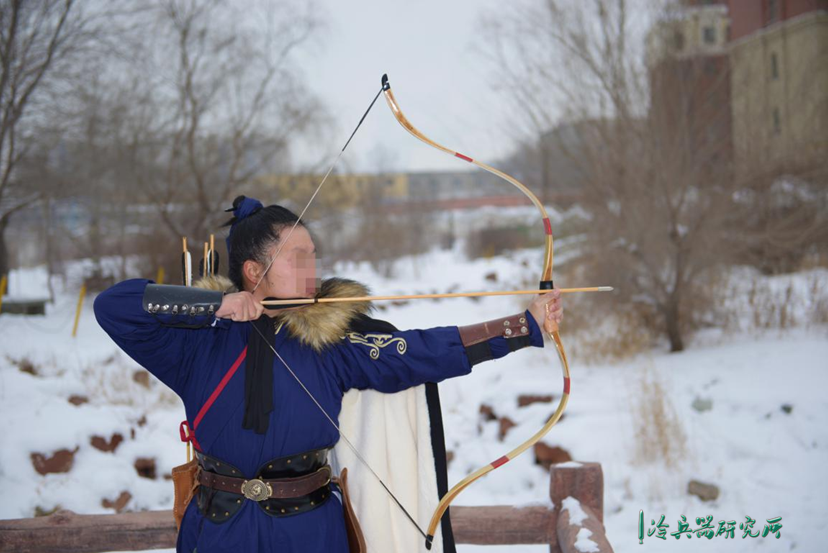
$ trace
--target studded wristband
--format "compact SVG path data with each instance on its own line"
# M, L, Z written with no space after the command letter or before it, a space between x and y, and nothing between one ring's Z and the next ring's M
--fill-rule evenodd
M223 298L224 292L192 287L171 285L147 284L143 296L142 303L144 310L158 317L165 325L197 328L209 324L209 320L220 307Z
M524 313L520 313L508 317L492 320L477 324L459 327L460 334L463 345L468 347L495 337L502 337L507 339L511 339L529 335L530 331L529 324Z
M461 340L464 346L469 362L472 366L485 361L499 358L511 352L530 346L543 347L543 334L527 309L522 313L473 325L458 328Z

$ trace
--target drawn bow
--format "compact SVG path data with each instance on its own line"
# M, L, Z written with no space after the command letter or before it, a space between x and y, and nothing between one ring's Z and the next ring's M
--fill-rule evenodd
M287 240L330 175L333 169L380 94L384 94L386 100L397 121L411 134L425 143L443 152L477 166L505 180L515 186L527 196L540 212L545 235L545 246L544 265L541 275L539 290L550 290L554 288L552 279L554 243L551 224L545 208L536 196L524 185L514 178L486 164L441 145L427 137L410 123L403 114L391 90L387 75L382 76L382 86L357 126L321 181L285 239L281 241L279 247L254 288L254 291L265 277L267 271L278 256L282 246ZM436 530L443 515L453 500L476 480L519 456L544 437L559 420L567 404L570 391L570 374L567 358L559 333L555 332L547 333L554 344L563 368L563 393L555 411L541 429L519 446L470 474L449 490L439 503L429 523L427 534L421 530L419 526L345 436L340 431L340 435L346 443L376 477L407 516L425 538L427 550L431 548ZM339 430L338 426L316 400L293 371L271 345L275 354L332 424Z
M570 390L570 374L566 354L558 331L548 333L555 346L563 368L563 393L555 411L542 428L522 444L500 457L470 474L451 488L441 500L429 524L425 546L430 549L439 521L453 500L476 480L519 456L545 436L561 417L568 401ZM410 123L401 110L391 90L387 75L383 75L382 88L387 102L397 121L411 134L423 142L447 154L473 164L505 180L515 186L527 196L540 212L545 235L545 248L544 263L539 286L539 290L549 290L553 288L552 278L554 245L552 228L546 209L540 201L527 187L511 176L475 159L448 148L430 139Z

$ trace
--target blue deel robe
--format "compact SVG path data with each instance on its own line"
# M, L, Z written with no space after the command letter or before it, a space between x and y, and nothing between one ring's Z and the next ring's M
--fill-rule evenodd
M132 279L118 283L97 296L93 307L99 324L121 349L180 396L190 424L247 344L252 325L206 315L191 317L191 321L208 325L197 329L166 326L175 316L145 312L141 302L148 279ZM376 390L391 393L428 382L439 382L448 378L468 374L472 369L456 325L420 330L393 331L392 336L406 340L405 353L399 353L394 342L380 350L376 360L370 356L372 347L346 339L320 354L289 336L283 328L274 337L274 347L336 422L344 393L351 388ZM320 448L331 447L340 439L337 430L330 424L277 358L274 362L274 406L266 435L241 428L244 412L244 363L240 366L199 425L195 434L202 451L239 468L246 478L253 478L261 464L272 459ZM245 500L239 512L220 525L202 517L195 500L191 501L184 516L177 542L177 551L191 553L246 552L349 553L341 502L331 497L324 505L308 512L280 518L267 515L255 502ZM493 358L504 357L510 351L506 339L499 337L489 340ZM543 333L527 309L532 346L543 347Z

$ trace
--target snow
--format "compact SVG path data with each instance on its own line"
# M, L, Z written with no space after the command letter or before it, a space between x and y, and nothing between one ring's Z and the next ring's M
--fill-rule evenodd
M579 501L573 497L569 496L562 501L561 511L569 511L569 521L571 525L576 525L580 526L582 522L588 518L586 512L582 509Z
M562 500L562 504L561 511L568 511L570 525L580 526L588 517L586 513L582 508L579 501L575 498L570 496ZM598 545L588 537L592 536L592 532L586 528L580 528L576 536L576 540L574 545L577 550L586 553L595 552L599 551Z
M581 528L578 532L574 546L579 551L585 553L594 553L599 552L599 548L597 544L588 538L592 535L592 532L586 528Z
M705 552L821 551L828 524L828 480L822 475L828 463L828 327L814 322L813 290L828 290L828 271L813 272L756 280L769 297L789 293L793 324L786 328L756 325L747 302L748 286L743 274L734 273L734 293L727 308L740 316L729 329L711 328L688 341L688 350L675 355L656 349L617 363L586 363L564 321L561 333L571 361L571 395L564 419L553 427L543 442L566 449L577 460L560 466L573 467L583 462L600 462L604 473L604 521L608 539L616 552L664 551L662 540L648 535L638 544L638 512L643 509L646 530L664 514L670 547L692 548L695 540L670 536L683 514L694 529L696 517L713 516L714 522L736 520L736 539L715 537L703 544ZM84 301L77 339L70 337L81 273L90 265L86 262L66 266L66 279L54 279L55 303L47 305L47 317L0 314L0 415L6 427L0 446L0 518L32 517L36 509L51 510L58 506L81 513L112 513L100 503L129 490L128 510L171 509L174 488L163 476L185 461L185 449L178 439L178 423L185 417L179 399L151 376L148 388L132 379L138 367L96 326L90 296ZM561 369L551 343L479 365L470 375L440 384L448 446L455 456L449 467L450 484L520 444L540 428L555 409L562 386ZM534 250L465 262L457 249L398 261L395 279L385 281L365 264L341 264L336 273L368 283L376 294L519 288L536 280L542 252ZM525 310L530 298L492 297L478 301L463 299L413 301L376 311L375 316L407 329L469 324ZM534 464L531 450L466 489L455 503L461 505L549 505L549 474ZM42 476L33 470L30 453L79 448L70 473ZM46 273L42 267L11 272L16 297L45 297ZM782 516L781 538L742 538L737 524L752 516L760 533L767 518ZM459 552L548 552L546 545L486 546L460 545ZM478 411L482 402L516 423L500 443L497 422L483 422ZM706 503L686 492L692 478L721 488L718 499ZM111 454L90 447L93 434L108 439L117 432L126 440ZM156 458L158 479L139 478L133 466L136 457ZM555 401L518 408L516 399L519 394L555 394ZM647 436L657 436L663 422L669 457L656 448L646 457ZM643 418L641 407L663 405L662 419ZM711 410L698 412L691 406L698 397L712 402ZM645 395L645 383L659 384L662 396ZM76 407L67 401L71 395L88 396L89 402ZM17 367L25 358L37 368L34 376ZM589 534L578 535L579 551L589 551ZM579 504L563 501L575 520ZM576 286L584 283L557 282L558 286ZM595 322L611 329L611 319ZM494 271L497 282L484 278Z

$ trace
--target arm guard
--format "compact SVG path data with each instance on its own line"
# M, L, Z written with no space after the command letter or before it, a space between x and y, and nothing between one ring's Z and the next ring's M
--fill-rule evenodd
M506 354L528 346L543 347L543 333L527 309L525 312L476 324L459 327L460 336L472 366L484 361L501 357Z
M200 328L212 324L215 312L219 309L223 298L224 292L192 287L173 285L147 284L142 300L144 310L156 316L163 325L190 328Z

